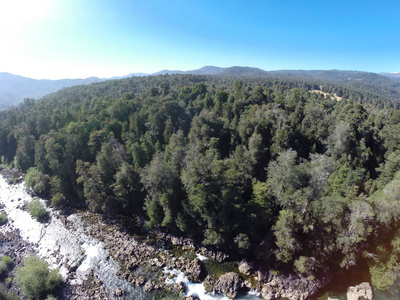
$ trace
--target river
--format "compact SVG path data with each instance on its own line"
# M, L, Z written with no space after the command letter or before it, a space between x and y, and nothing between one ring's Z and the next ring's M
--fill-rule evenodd
M38 256L42 258L48 262L52 268L58 267L61 275L64 281L68 280L69 284L80 284L87 279L87 273L91 268L94 274L103 282L107 293L110 299L114 299L113 292L119 288L123 290L126 299L147 299L146 294L127 281L117 276L119 266L109 254L102 242L86 234L84 228L85 224L77 214L72 214L67 217L68 228L59 216L59 212L50 208L46 208L49 214L50 218L47 223L41 223L32 218L30 214L22 207L33 198L27 193L23 183L13 185L9 185L3 176L0 176L0 200L7 214L9 221L7 225L0 228L4 231L19 229L19 233L23 239L37 245L36 248ZM75 278L69 278L68 274L70 269L76 269Z
M25 204L32 200L23 183L9 185L4 177L0 175L0 201L3 205L9 220L8 224L0 228L3 232L18 229L21 237L30 243L35 244L38 256L47 261L52 268L58 268L63 280L73 285L80 284L87 279L87 275L90 269L103 283L109 299L121 299L114 296L114 292L120 288L123 292L123 299L150 299L149 295L145 293L142 288L138 288L129 282L117 276L120 267L116 261L112 258L102 242L86 233L85 228L86 224L78 214L72 214L66 218L61 218L57 210L47 207L46 209L50 217L48 222L42 223L35 220L24 208ZM175 270L177 273L176 282L182 281L186 287L186 296L197 295L201 300L224 299L230 299L223 295L215 295L206 293L202 283L190 283L181 271ZM260 299L253 291L239 299L245 300ZM68 272L72 269L77 269L72 279ZM45 200L39 200L44 204Z
M77 214L73 214L61 218L58 211L48 207L46 208L50 217L48 222L41 223L32 218L30 214L24 209L25 204L32 200L23 183L9 185L4 177L0 175L0 201L3 205L9 220L8 224L0 227L2 232L18 229L21 237L25 240L35 245L38 256L46 260L52 268L59 268L59 272L65 281L72 285L79 285L86 280L89 270L93 270L94 275L103 283L109 299L122 299L113 295L117 289L123 290L123 299L150 299L152 298L141 289L123 279L117 275L120 268L118 264L110 255L103 242L87 234L86 226L90 226ZM228 300L229 298L222 294L206 293L203 283L191 283L181 271L174 269L170 269L166 267L163 273L176 275L171 279L166 280L167 285L182 282L186 288L185 296L197 296L201 300L213 300L217 299ZM368 276L360 276L360 273L366 274L366 269L360 267L358 275L349 273L336 277L319 299L326 299L328 294L336 294L335 299L346 299L345 293L338 294L338 290L346 291L348 284L352 284L351 278L358 277L362 280L368 280ZM374 299L381 300L389 300L400 299L398 291L393 297L378 291L374 291ZM256 291L251 291L238 299L243 300L252 300L261 299ZM70 269L77 269L71 279ZM201 260L208 259L205 257L197 257ZM45 200L40 200L44 204Z

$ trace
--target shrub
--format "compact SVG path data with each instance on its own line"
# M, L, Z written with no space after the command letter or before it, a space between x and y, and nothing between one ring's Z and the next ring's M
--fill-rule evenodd
M28 203L28 209L31 215L35 218L40 222L44 221L46 219L47 215L47 213L44 207L40 201L39 199L35 199Z
M17 268L15 275L15 281L19 286L24 294L26 296L30 299L40 299L51 293L60 286L61 282L61 277L58 273L58 268L51 271L49 269L49 265L44 261L35 256L30 256L25 259L22 267Z
M303 256L301 256L296 260L295 260L294 264L295 268L299 273L306 274L310 271L309 270L307 266L307 257Z
M5 300L20 300L20 297L17 297L19 296L11 292L8 292L6 288L2 285L0 285L0 299Z
M37 195L44 196L49 192L50 186L49 181L50 183L50 177L47 175L42 174L42 173L32 166L31 168L29 168L25 176L25 182L27 187L32 189Z
M57 207L58 207L62 205L66 202L66 198L62 193L58 193L54 195L51 200L51 205Z
M12 259L8 256L5 255L1 258L0 263L0 276L2 276L6 274L11 268L13 264L13 263Z
M8 221L7 215L4 213L0 213L0 226L6 224Z

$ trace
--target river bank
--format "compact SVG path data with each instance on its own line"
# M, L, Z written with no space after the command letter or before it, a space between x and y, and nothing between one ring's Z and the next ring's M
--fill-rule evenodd
M1 201L9 218L8 224L1 227L2 236L1 247L9 249L7 253L15 253L14 257L17 264L21 262L23 257L32 252L49 262L53 269L58 267L65 283L59 297L63 299L185 299L228 299L227 294L230 298L249 299L306 299L312 296L331 280L333 275L322 276L317 279L306 278L298 274L279 275L245 261L230 261L228 255L197 246L193 240L175 236L159 231L152 231L145 234L136 234L129 231L122 220L109 220L100 215L86 211L65 213L47 208L50 218L46 223L40 223L33 219L25 209L25 204L33 199L22 182L10 186L5 177L0 176Z

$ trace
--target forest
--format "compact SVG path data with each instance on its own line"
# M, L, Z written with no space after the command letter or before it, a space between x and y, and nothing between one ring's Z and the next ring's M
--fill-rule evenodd
M301 74L258 76L166 75L129 78L67 88L37 100L25 99L23 103L0 113L0 154L2 164L14 166L26 173L25 181L37 195L47 199L54 207L83 207L111 218L120 216L145 218L147 229L157 228L193 238L200 244L230 253L236 257L246 257L280 272L295 271L311 277L352 267L361 259L368 261L373 284L380 289L386 289L394 283L400 270L400 98L395 90L384 92L386 79L382 76L382 82L346 81L330 79L321 72L308 77ZM343 98L337 102L335 95Z

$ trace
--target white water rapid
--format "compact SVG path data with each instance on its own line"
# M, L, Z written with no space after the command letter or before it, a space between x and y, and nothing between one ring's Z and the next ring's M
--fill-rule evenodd
M47 208L50 218L48 222L42 224L33 219L29 213L22 209L25 203L29 202L33 199L26 191L24 183L13 185L9 185L3 176L0 175L0 203L4 204L4 209L8 217L8 224L0 228L4 232L12 230L19 229L20 234L23 239L37 245L38 256L44 259L54 268L58 267L61 274L64 280L69 280L70 284L81 284L86 278L88 270L93 270L94 274L103 282L107 293L110 299L114 299L113 292L119 288L124 291L123 299L146 299L145 294L130 283L117 276L119 266L110 256L103 243L85 233L83 222L79 216L75 214L68 216L67 220L68 226L65 225L58 216L58 211ZM68 278L68 270L75 267L76 269L76 274L75 278Z
M223 294L219 293L208 293L205 288L203 283L196 283L190 282L182 271L175 269L170 269L166 267L164 269L164 273L168 275L166 280L166 284L173 284L182 282L186 288L185 297L193 296L197 297L201 300L231 300ZM240 300L259 300L262 298L258 297L258 292L250 291L245 295L236 299ZM201 260L207 259L204 255ZM196 255L199 257L199 254Z
M87 273L91 270L103 283L110 299L150 299L151 297L127 281L117 276L119 269L118 263L110 256L103 243L85 232L85 226L91 226L83 221L79 215L73 213L66 218L59 218L59 212L51 208L46 208L50 217L48 222L42 223L35 220L23 207L34 198L27 193L24 183L9 185L4 177L0 175L0 202L3 206L8 218L8 224L0 227L1 231L5 233L18 229L22 239L34 244L39 256L47 261L53 269L58 267L63 280L73 284L81 284L87 277ZM166 279L167 284L183 282L186 287L186 296L197 296L201 300L230 300L224 294L206 293L203 283L191 283L181 271L172 269L164 269L164 273L176 275L173 279ZM239 300L260 300L256 292L250 292ZM118 289L124 292L123 297L115 297L112 293ZM197 253L198 258L203 261L209 258ZM71 278L70 269L76 269L75 276Z

